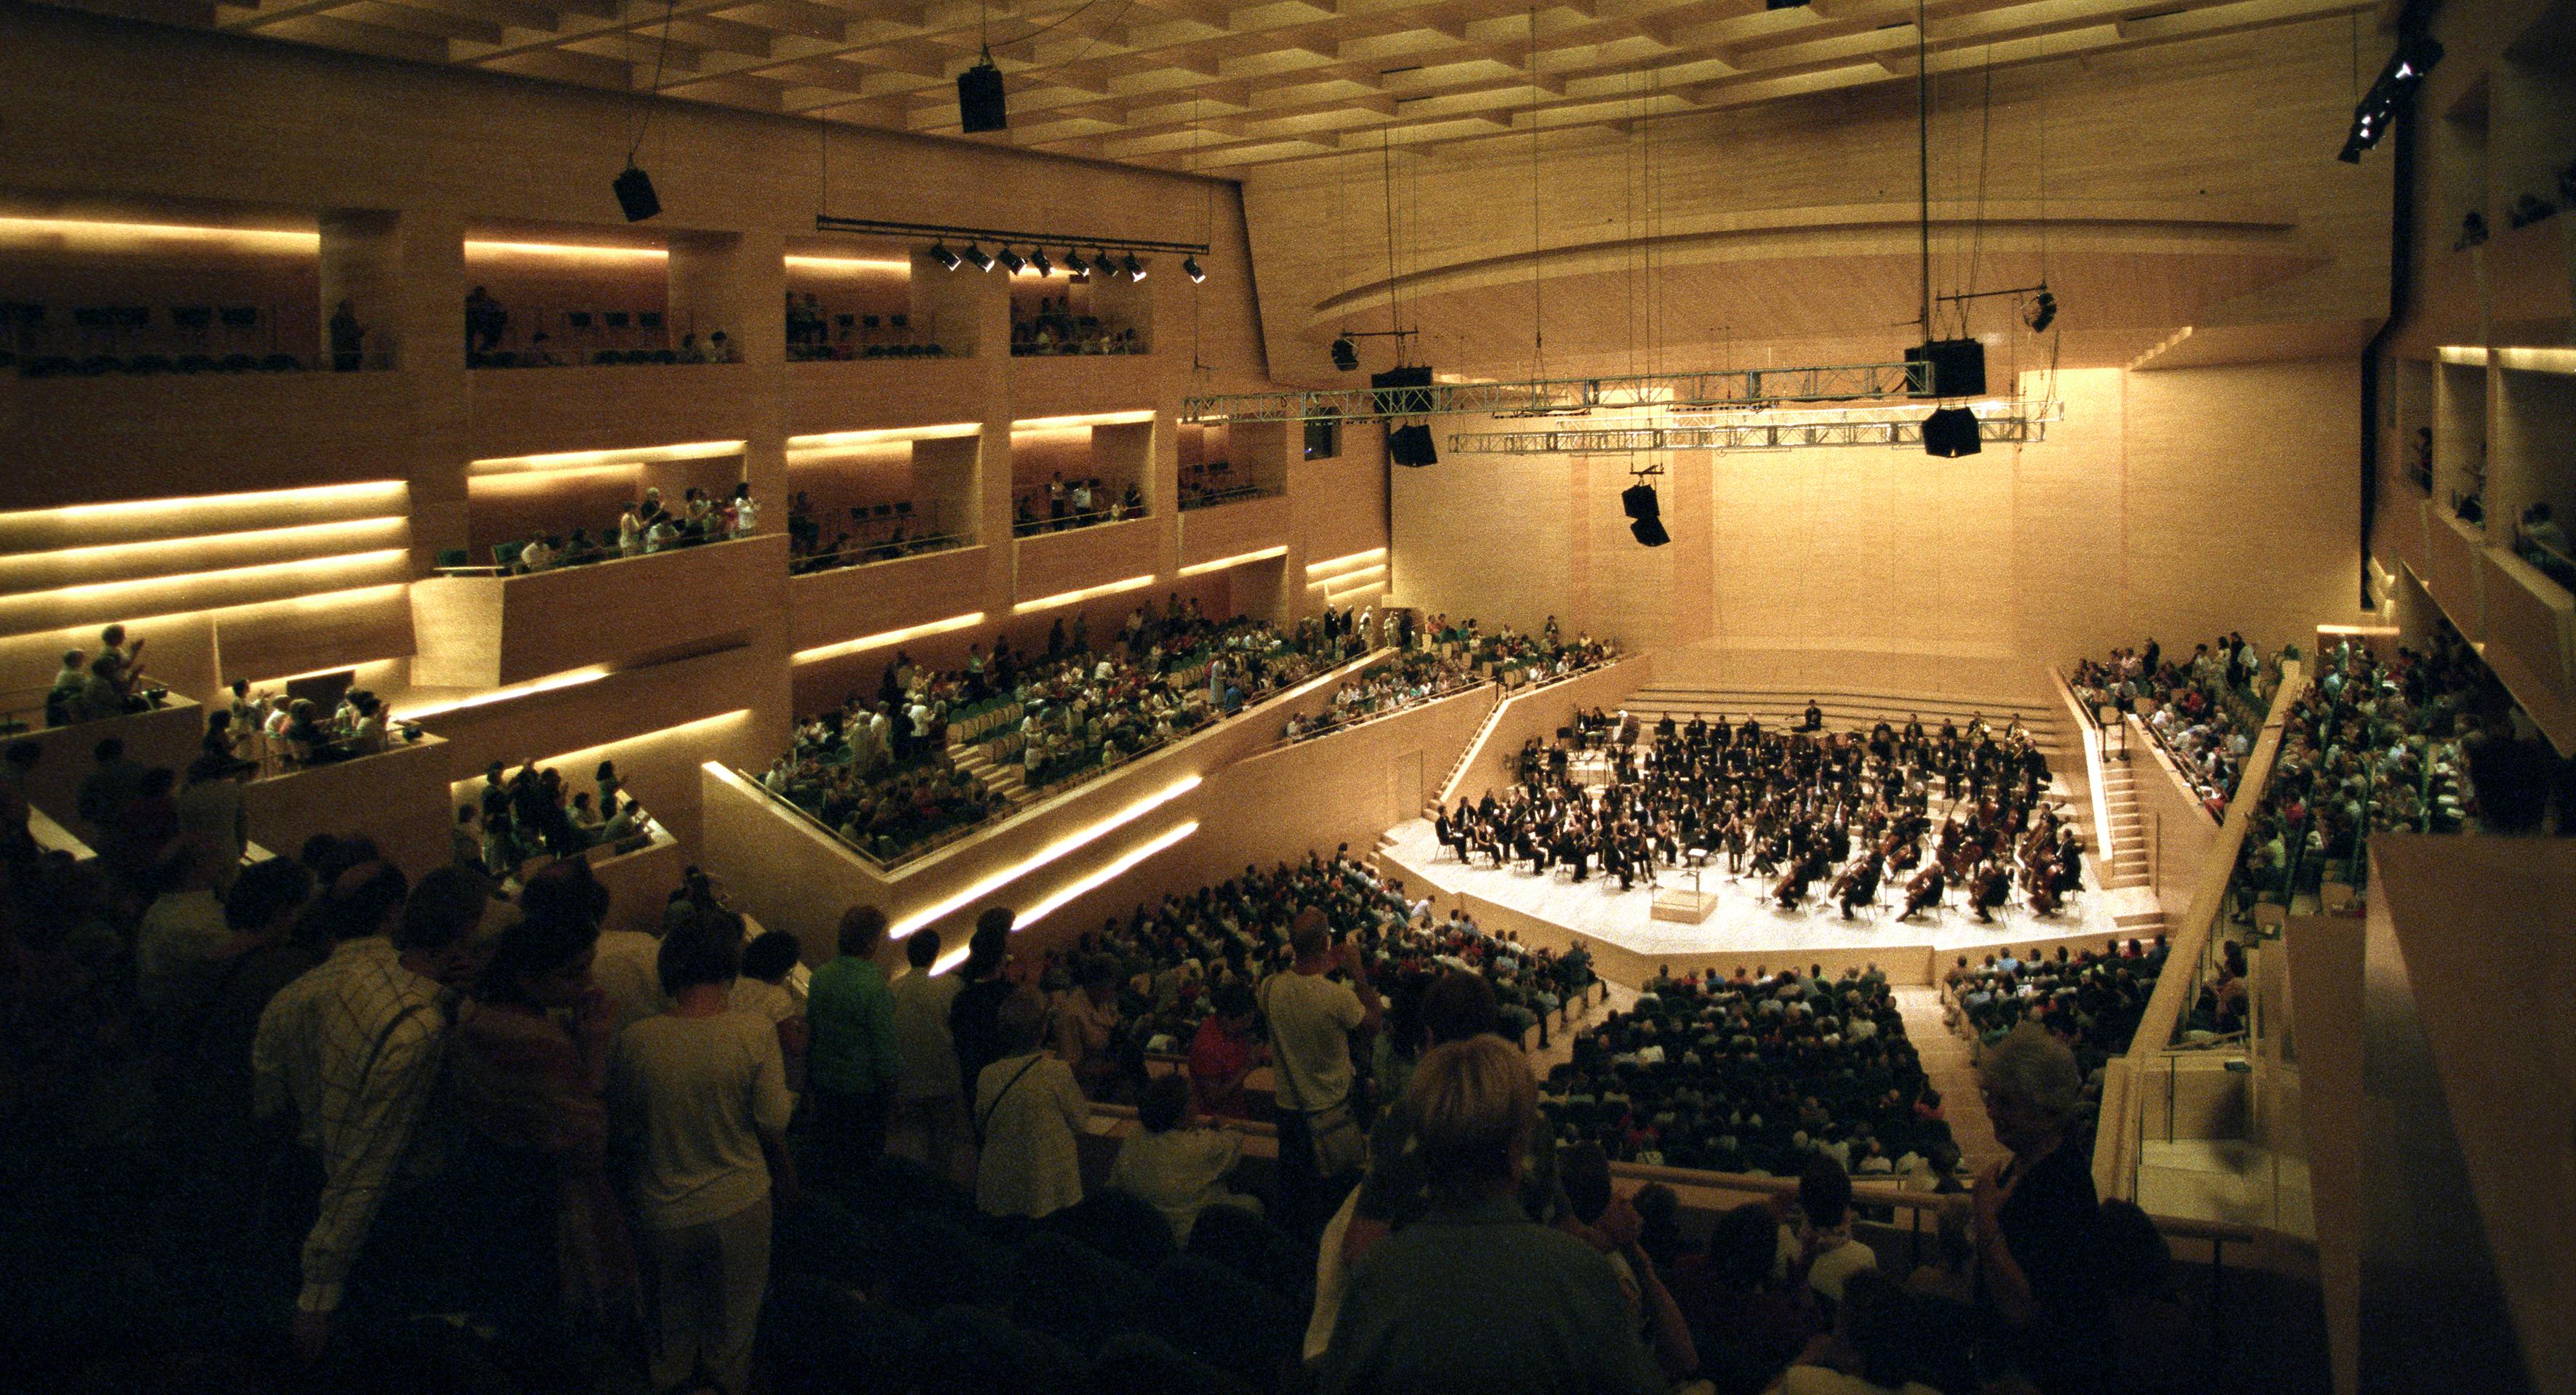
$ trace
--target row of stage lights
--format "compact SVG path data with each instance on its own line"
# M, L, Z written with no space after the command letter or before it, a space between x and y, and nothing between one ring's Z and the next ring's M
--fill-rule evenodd
M985 253L978 244L970 242L962 254L951 250L942 241L934 243L929 253L945 270L956 271L963 265L971 265L980 272L991 270L998 262L1010 275L1033 269L1040 278L1053 274L1056 265L1040 247L1033 246L1025 258L1004 244L997 253ZM1114 259L1109 252L1096 250L1089 261L1069 246L1063 256L1062 264L1069 276L1080 277L1095 273L1113 279L1122 275L1138 283L1148 278L1147 266L1132 252L1125 253L1122 259ZM1207 274L1193 255L1185 255L1180 267L1193 283L1203 282Z

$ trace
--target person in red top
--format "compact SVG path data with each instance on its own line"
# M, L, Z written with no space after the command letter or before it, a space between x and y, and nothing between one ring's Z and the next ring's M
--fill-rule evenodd
M1268 1061L1267 1047L1252 1041L1251 1033L1257 1009L1251 990L1237 981L1219 985L1214 992L1214 1012L1202 1022L1189 1045L1188 1068L1194 1104L1201 1113L1227 1118L1249 1118L1244 1083L1252 1070Z

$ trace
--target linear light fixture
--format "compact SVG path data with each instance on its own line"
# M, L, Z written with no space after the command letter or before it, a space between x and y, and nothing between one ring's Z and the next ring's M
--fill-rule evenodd
M0 217L0 237L60 237L69 242L183 241L222 244L247 251L296 254L318 254L320 239L318 231L238 228L76 219Z
M218 617L276 609L307 611L348 607L374 601L407 599L409 587L398 582L340 589L275 600L206 607L128 618L118 621L132 631L208 616ZM52 630L68 643L85 643L97 633L95 624L77 624ZM25 640L26 634L12 637Z
M2493 349L2491 359L2504 368L2521 371L2576 375L2576 348L2562 347L2531 347L2518 346Z
M1365 578L1382 578L1387 572L1387 566L1382 562L1329 576L1311 580L1306 584L1310 590L1330 591L1335 588L1346 587Z
M333 664L322 668L281 676L246 679L254 689L274 685L283 685L307 679L345 672L352 672L369 667L400 662L395 657L355 660Z
M2484 366L2488 363L2489 351L2485 346L2468 346L2451 345L2439 347L2437 351L2440 361L2449 364L2467 366Z
M1051 864L1137 820L1202 785L1204 777L1194 773L1155 793L1128 805L1112 815L1061 838L1031 856L994 873L924 909L902 916L889 929L892 938L903 938L967 906L991 896L1022 877Z
M469 462L469 475L487 475L635 465L718 458L744 453L747 443L742 440L720 440L643 447L484 458Z
M909 273L911 266L908 260L788 254L783 260L788 268L857 273Z
M401 497L409 489L404 481L374 481L273 490L82 504L0 513L0 530L20 522L50 519L88 519L157 511L180 512L202 509L254 507L298 503L311 503L376 496Z
M1148 573L1101 585L1061 593L1015 604L1013 614L1024 614L1073 604L1099 597L1138 589L1151 585L1156 575Z
M970 628L983 623L987 613L979 610L934 621L798 651L791 656L791 664L805 664L894 645L913 639Z
M408 526L408 518L394 515L154 540L87 545L55 549L0 554L0 569L31 564L95 561L170 549L195 550L222 546L305 541L398 529Z
M468 239L463 244L467 257L535 256L571 259L620 260L668 260L669 252L663 248L610 245L589 245L474 239Z
M1151 422L1156 414L1152 408L1122 411L1019 419L1011 421L1011 430L1015 433Z
M1240 565L1284 556L1287 550L1284 544L1268 547L1180 567L1177 576L1190 577L1207 574Z
M409 556L408 548L390 548L196 572L82 583L17 594L0 599L0 606L43 600L76 597L87 598L153 587L190 587L226 581L273 577L299 571L340 570L402 562Z
M1387 555L1386 547L1377 547L1305 565L1304 570L1310 578L1321 573L1381 560Z
M533 763L542 769L590 766L619 749L637 743L676 735L749 716L752 709L740 708L619 739L553 755L533 758ZM451 782L452 793L482 780L480 775L470 775L465 779ZM522 762L508 762L508 768L515 770Z
M584 685L606 677L612 671L607 665L591 665L459 698L394 713L397 721L416 722L460 711L552 691Z
M930 440L971 438L980 435L983 426L979 421L821 433L789 437L784 447L791 461L799 455Z
M1013 925L1014 934L1023 931L1051 912L1124 874L1153 856L1193 835L1200 827L1198 820L1188 820L1133 848L1099 869L1065 886L1017 916ZM965 959L969 947L962 945L943 954L934 966L933 972L943 972Z

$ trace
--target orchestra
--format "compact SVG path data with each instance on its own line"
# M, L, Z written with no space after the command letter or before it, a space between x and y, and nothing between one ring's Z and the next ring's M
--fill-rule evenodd
M1525 865L1537 875L1559 870L1579 884L1597 874L1623 891L1684 863L1723 867L1730 879L1755 878L1765 898L1785 909L1806 905L1818 884L1846 920L1876 905L1882 888L1902 888L1896 921L1938 908L1954 890L1962 908L1987 924L2019 894L2034 915L2053 916L2082 884L2083 839L2047 798L2050 769L2045 755L2016 717L1998 733L1980 716L1928 732L1919 719L1859 731L1767 730L1757 718L1676 721L1669 713L1646 727L1633 714L1580 711L1551 745L1524 744L1515 786L1436 812L1437 841L1463 860Z

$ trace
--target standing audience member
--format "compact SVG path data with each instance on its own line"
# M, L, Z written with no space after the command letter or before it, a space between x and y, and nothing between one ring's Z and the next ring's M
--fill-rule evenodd
M664 934L657 967L671 1009L628 1026L617 1038L607 1084L609 1110L634 1216L653 1310L651 1380L658 1391L686 1390L701 1374L729 1395L747 1390L757 1320L768 1277L773 1201L792 1203L796 1180L783 1143L791 1107L776 1032L765 1019L730 1010L729 989L738 969L741 920L728 912L694 909Z
M1366 1139L1353 1112L1351 1033L1375 1034L1383 1019L1383 1008L1354 944L1334 944L1325 912L1312 906L1298 913L1289 931L1294 968L1263 980L1258 997L1269 1024L1274 1054L1278 1112L1278 1221L1294 1235L1311 1238L1340 1196L1332 1190L1354 1179L1366 1155ZM1326 977L1336 968L1350 973L1349 986Z
M900 1065L895 1022L895 1004L883 970L873 960L888 931L884 913L871 906L853 906L843 914L838 933L838 955L813 974L806 1007L811 1036L809 1071L813 1125L819 1152L846 1178L872 1165L884 1151Z
M1249 1118L1245 1084L1251 1072L1268 1059L1268 1049L1252 1039L1258 1011L1251 988L1240 982L1230 981L1217 985L1211 994L1213 1011L1201 1022L1190 1043L1187 1069L1197 1111L1224 1119Z
M998 1038L998 1009L1012 995L1015 986L1006 974L1009 961L1008 938L1013 928L1014 912L998 905L981 912L969 941L968 956L957 975L965 982L949 1011L950 1038L958 1060L965 1105L971 1109L981 1070L1003 1054Z
M1119 977L1118 961L1105 954L1094 954L1080 960L1074 990L1065 994L1056 1006L1050 1025L1050 1049L1074 1071L1076 1079L1090 1099L1104 1099L1116 1076L1117 1062L1113 1049L1119 1023L1116 1003Z
M2100 1310L2087 1260L2097 1219L2097 1202L2087 1158L2065 1139L2082 1083L2072 1051L2042 1026L2027 1021L1988 1049L1980 1063L1980 1085L1997 1139L2011 1154L1986 1168L1972 1190L1978 1281L1986 1305L1999 1317L2021 1368L2048 1391L2082 1387L2099 1354L2093 1341Z
M151 1021L168 1030L189 1017L202 1005L234 948L222 901L215 888L210 857L192 845L182 843L171 848L156 865L153 878L157 894L144 911L138 931L136 957L136 996Z
M918 929L904 942L909 971L891 985L899 1063L892 1147L926 1164L937 1174L959 1180L967 1143L960 1063L949 1033L950 1012L965 983L958 975L933 973L943 942L936 930Z
M1431 1212L1381 1242L1353 1272L1330 1343L1315 1373L1318 1395L1446 1390L1512 1395L1576 1391L1649 1395L1666 1389L1666 1376L1640 1339L1638 1318L1607 1259L1577 1239L1529 1220L1516 1199L1537 1119L1534 1082L1524 1055L1497 1037L1481 1036L1429 1050L1414 1072L1403 1101L1435 1200Z
M1090 1109L1068 1065L1043 1050L1047 1010L1034 989L1019 989L1006 998L995 1015L995 1044L1003 1054L982 1069L976 1087L974 1121L980 1149L976 1189L979 1208L990 1215L1041 1217L1083 1200L1077 1145Z

